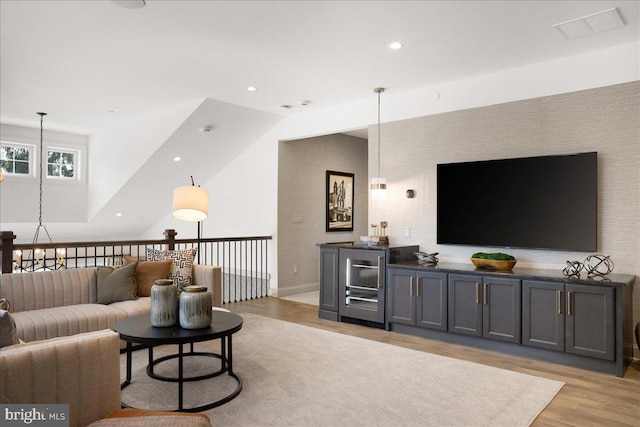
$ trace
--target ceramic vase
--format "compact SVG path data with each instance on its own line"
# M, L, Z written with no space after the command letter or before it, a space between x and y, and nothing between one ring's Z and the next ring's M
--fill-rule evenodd
M150 292L151 302L151 325L154 327L168 327L177 324L177 290L172 280L166 279L162 279L154 282Z
M212 295L205 287L195 286L185 286L180 296L179 313L179 318L180 326L185 329L197 329L209 327L212 320Z

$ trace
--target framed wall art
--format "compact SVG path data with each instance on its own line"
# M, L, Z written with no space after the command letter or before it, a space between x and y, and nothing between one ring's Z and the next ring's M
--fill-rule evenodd
M353 231L353 212L354 190L354 174L334 171L326 171L326 232L341 231Z

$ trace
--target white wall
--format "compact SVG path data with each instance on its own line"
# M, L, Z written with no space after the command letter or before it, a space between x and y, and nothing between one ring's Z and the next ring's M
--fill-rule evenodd
M88 136L45 130L43 132L44 163L43 168L44 175L43 184L43 224L50 222L87 222L87 164ZM8 223L29 223L29 234L27 238L31 240L35 231L33 223L38 224L39 214L39 165L40 129L3 124L0 127L0 137L2 141L28 144L34 146L32 167L35 174L28 176L13 176L7 175L0 186L0 229L14 231L17 227L9 227ZM46 179L46 155L47 147L66 148L79 151L79 179L68 180ZM16 204L21 208L16 210Z

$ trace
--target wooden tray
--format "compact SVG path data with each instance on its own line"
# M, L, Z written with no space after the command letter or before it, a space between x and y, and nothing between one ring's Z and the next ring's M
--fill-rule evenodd
M512 270L518 260L496 260L475 258L471 258L472 263L478 268L482 268L494 270L507 271Z

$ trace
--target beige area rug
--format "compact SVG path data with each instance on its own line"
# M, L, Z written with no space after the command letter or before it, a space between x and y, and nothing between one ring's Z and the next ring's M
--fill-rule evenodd
M233 336L234 371L243 378L244 388L238 397L222 406L206 411L215 426L493 426L528 426L562 388L563 383L358 338L250 314L241 314L244 319L243 329ZM123 402L147 409L175 409L177 405L177 384L152 380L146 376L147 351L135 351L133 383L123 391ZM199 406L231 392L236 383L226 375L185 385L185 406ZM184 365L190 374L220 367L217 359L192 356ZM156 373L167 373L176 368L177 363L167 361L156 367ZM210 351L220 346L217 341L196 344L196 351ZM177 351L175 345L156 348L155 356ZM122 375L124 379L125 358L121 355Z
M319 291L314 291L298 294L292 295L284 297L279 298L290 301L298 302L306 304L318 306L319 304Z

